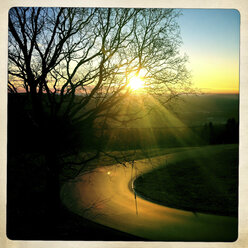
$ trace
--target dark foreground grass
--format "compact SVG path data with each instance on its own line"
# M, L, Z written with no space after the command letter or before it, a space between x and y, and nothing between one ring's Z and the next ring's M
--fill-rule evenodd
M72 240L95 241L143 241L144 239L95 223L71 212L62 205L58 209L56 219L57 219L56 223L53 222L54 216L50 209L51 205L47 202L46 191L46 181L43 157L38 154L30 154L22 155L15 154L15 156L9 156L8 161L8 172L7 179L8 183L7 188L7 219L6 234L9 239L14 240Z
M238 146L232 146L227 149L211 154L200 155L196 158L188 158L177 163L168 164L137 178L134 183L137 194L152 201L171 207L185 210L229 216L237 216L238 212Z

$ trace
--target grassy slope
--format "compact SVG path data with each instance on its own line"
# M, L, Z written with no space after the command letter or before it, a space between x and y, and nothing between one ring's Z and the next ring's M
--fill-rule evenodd
M208 155L200 156L196 159L190 158L174 164L169 164L146 174L136 179L135 184L135 188L137 193L144 197L167 206L175 208L189 210L195 212L200 212L232 216L237 216L238 204L238 146L234 145L230 149L221 151L211 156Z

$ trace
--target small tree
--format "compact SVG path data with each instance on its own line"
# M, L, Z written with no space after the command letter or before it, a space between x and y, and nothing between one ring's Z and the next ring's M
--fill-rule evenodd
M159 9L67 8L22 8L10 8L9 15L9 75L8 88L11 93L25 92L29 99L32 107L29 117L36 128L36 132L40 134L41 151L46 156L50 197L56 207L55 201L59 201L59 176L61 169L61 155L72 155L78 145L73 146L80 134L81 149L86 147L88 143L92 138L90 130L95 126L107 125L111 122L125 123L138 117L139 104L142 103L142 107L151 108L150 100L155 98L162 104L166 104L173 98L190 91L189 75L185 65L187 60L185 56L181 56L179 50L181 42L179 26L176 21L180 13L171 9ZM145 87L142 94L134 96L129 86L129 79L135 75L142 77L145 82ZM82 156L80 163L84 165L99 155L101 140L97 139L94 153L89 156Z

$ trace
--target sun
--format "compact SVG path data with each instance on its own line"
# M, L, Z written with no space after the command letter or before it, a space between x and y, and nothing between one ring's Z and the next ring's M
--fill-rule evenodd
M133 90L137 90L143 88L144 86L144 82L141 78L137 76L133 76L129 81L129 82L128 86Z

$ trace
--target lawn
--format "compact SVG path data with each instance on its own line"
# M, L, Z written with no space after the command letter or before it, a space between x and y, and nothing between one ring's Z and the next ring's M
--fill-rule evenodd
M165 164L157 169L147 173L137 178L134 183L135 189L138 195L142 197L166 206L196 212L208 213L229 216L237 216L238 212L238 145L234 145L212 154L202 154L196 157L189 157L179 162Z

